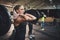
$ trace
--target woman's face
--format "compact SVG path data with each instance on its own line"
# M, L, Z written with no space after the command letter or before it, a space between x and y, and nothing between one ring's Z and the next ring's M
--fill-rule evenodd
M20 6L18 10L19 15L20 14L23 14L25 11L24 6Z

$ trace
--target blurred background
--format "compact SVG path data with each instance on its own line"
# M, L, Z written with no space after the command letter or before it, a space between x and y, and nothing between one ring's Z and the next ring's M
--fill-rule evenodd
M3 4L7 6L5 7L9 7L7 8L12 9L12 7L18 4L20 4L25 5L26 9L32 9L30 8L37 9L60 9L60 0L0 0L0 4Z

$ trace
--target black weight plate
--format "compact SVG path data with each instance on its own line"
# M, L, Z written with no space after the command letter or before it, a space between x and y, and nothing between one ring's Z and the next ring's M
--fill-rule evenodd
M7 33L11 25L11 21L9 15L7 8L6 9L4 5L0 5L0 36L1 36Z

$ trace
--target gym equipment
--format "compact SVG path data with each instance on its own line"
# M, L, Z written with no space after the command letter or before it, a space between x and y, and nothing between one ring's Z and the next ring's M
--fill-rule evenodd
M11 26L10 14L9 13L7 9L4 5L0 5L0 36L2 36L7 33Z

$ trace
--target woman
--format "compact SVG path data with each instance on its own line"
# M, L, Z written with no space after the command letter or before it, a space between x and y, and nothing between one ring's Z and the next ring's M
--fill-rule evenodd
M32 15L28 14L24 14L25 11L24 6L20 5L16 5L14 8L14 23L16 31L15 39L13 40L25 40L26 27L26 21L36 20L35 19L37 18Z

